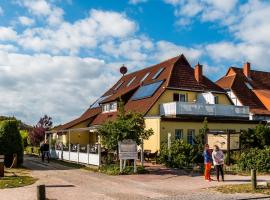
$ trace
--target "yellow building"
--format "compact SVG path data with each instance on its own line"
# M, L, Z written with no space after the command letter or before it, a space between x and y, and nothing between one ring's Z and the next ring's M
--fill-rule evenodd
M240 131L255 127L258 121L253 120L249 120L249 107L241 106L234 106L227 94L225 90L220 87L203 75L202 71L202 67L199 63L193 69L183 55L180 55L155 65L129 74L125 74L125 67L120 68L123 75L117 83L98 99L83 115L76 119L55 129L62 136L55 136L64 143L80 144L84 145L98 142L98 135L96 132L96 127L108 120L114 120L117 114L118 102L120 98L124 101L125 110L139 112L145 116L146 129L153 128L154 134L150 139L144 142L144 148L153 151L158 151L162 142L167 142L169 133L173 139L182 139L192 144L195 136L203 126L204 117L207 117L209 130L231 130Z

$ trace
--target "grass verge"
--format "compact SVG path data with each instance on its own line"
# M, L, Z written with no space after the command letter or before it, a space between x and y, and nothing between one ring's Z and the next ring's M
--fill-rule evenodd
M236 193L258 193L270 195L270 188L265 186L258 185L258 188L255 190L253 190L251 184L249 183L250 184L245 184L227 185L216 187L215 190L223 193L227 193L231 194Z
M124 172L120 173L120 169L119 165L115 164L110 164L112 165L106 165L101 167L99 171L102 173L104 173L110 175L129 175L134 174L134 170L133 166L126 166L126 168L122 171ZM145 174L149 172L145 169L145 168L141 166L137 166L137 173L135 174Z
M28 170L24 168L16 168L14 169L5 169L5 177L0 178L0 189L11 188L21 187L33 184L38 180L35 178L30 176Z

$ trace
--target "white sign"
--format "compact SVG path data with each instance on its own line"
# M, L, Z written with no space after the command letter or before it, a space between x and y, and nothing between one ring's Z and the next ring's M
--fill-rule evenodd
M137 159L137 145L135 141L131 140L124 140L120 142L118 142L119 152L119 159L124 159L122 160L131 159Z
M4 155L0 155L0 162L3 163L4 161Z

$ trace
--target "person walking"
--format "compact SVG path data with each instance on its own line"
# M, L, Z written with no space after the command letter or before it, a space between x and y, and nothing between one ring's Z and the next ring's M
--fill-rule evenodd
M49 164L50 158L49 145L47 140L43 143L42 147L42 151L43 149L42 154L42 161L43 163L46 155L48 162Z
M205 180L209 182L212 180L210 176L210 174L212 162L211 151L210 153L209 145L207 144L205 144L205 148L203 153L204 157L204 167L205 165L204 174Z
M224 180L224 173L223 169L224 161L224 155L222 151L217 145L214 145L214 149L212 153L212 157L214 165L216 171L217 181L220 181L219 176L220 174L223 182Z

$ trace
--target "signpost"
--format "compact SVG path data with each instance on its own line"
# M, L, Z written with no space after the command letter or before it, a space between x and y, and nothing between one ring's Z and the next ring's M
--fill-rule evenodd
M4 155L0 155L0 177L4 177Z
M122 172L125 167L126 160L134 160L134 173L138 172L137 171L136 165L137 155L137 145L135 141L128 139L129 140L124 140L120 142L118 142L118 148L120 163L120 172ZM123 160L124 162L124 167L123 164Z

